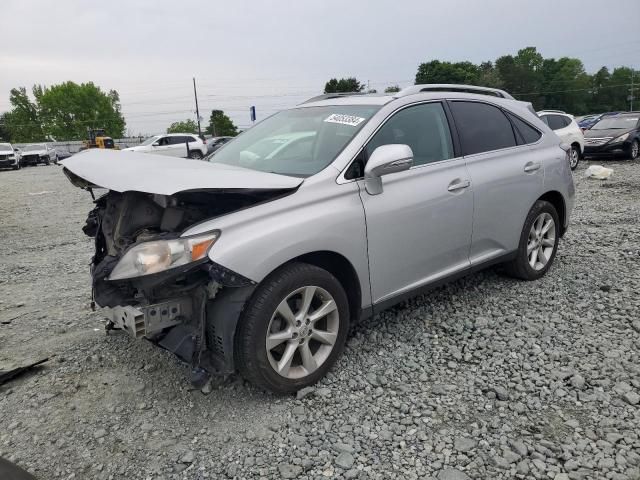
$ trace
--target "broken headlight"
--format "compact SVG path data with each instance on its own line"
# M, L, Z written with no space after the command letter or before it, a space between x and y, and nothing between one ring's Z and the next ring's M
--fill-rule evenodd
M187 264L205 258L209 250L220 236L220 231L214 231L206 234L169 240L148 241L135 246L127 251L110 274L109 280L118 280L142 276L161 272Z

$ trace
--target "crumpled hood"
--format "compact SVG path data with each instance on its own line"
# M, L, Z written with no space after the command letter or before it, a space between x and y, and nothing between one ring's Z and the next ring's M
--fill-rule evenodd
M77 154L60 162L69 172L95 187L100 187L119 192L136 191L164 195L172 195L181 191L212 189L289 189L298 187L304 179L263 172L228 165L136 152L126 152L97 149L91 149Z

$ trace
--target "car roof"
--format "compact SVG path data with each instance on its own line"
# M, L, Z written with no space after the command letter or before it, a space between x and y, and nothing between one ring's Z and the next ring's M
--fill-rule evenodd
M189 133L169 133L165 134L159 134L154 136L179 136L190 135L197 136L197 134Z

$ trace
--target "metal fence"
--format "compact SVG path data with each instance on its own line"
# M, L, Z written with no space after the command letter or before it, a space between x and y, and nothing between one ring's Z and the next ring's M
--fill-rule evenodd
M35 143L40 144L45 143L50 146L61 152L67 152L71 154L77 153L81 148L83 144L83 141L61 141L57 142L45 142L23 143L17 143L12 145L22 150L25 146L34 144ZM133 146L138 145L144 141L145 137L128 137L130 138L114 139L114 143L121 149Z

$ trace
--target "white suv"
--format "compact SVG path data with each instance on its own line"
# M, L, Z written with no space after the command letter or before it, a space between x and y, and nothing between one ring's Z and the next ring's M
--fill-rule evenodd
M564 142L571 146L570 157L570 166L572 170L575 170L584 153L584 136L582 130L577 123L573 116L558 110L545 110L537 112L541 120L551 128L561 139Z
M133 151L193 159L202 159L207 153L207 148L206 141L203 141L194 134L179 133L158 135L149 138L139 145L124 149L124 151Z

